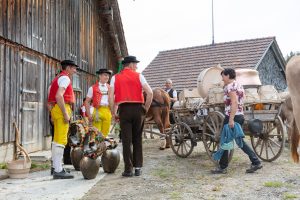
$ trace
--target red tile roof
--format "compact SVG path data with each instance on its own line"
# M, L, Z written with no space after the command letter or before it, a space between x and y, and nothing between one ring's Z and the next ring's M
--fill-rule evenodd
M260 62L275 39L275 37L267 37L265 38L261 38L236 41L221 43L217 43L213 45L208 45L185 48L177 49L173 50L161 51L147 67L142 73L152 88L159 87L164 87L165 80L169 78L173 81L173 86L178 90L182 90L185 88L193 88L197 87L197 79L199 74L203 69L221 64L222 67L245 68L255 68Z

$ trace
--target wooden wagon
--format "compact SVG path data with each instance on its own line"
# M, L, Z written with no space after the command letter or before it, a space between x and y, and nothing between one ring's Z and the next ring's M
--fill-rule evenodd
M186 157L190 155L199 141L203 142L206 151L210 159L215 162L211 155L219 149L220 135L223 126L223 122L225 117L223 113L224 109L224 104L208 104L204 102L204 103L196 107L188 108L179 108L172 110L176 123L172 125L169 135L171 142L171 148L176 155L180 157ZM279 115L281 107L281 101L275 102L257 102L249 104L245 104L244 110L245 116L245 121L243 128L245 134L250 136L252 146L255 152L260 159L271 162L279 157L283 150L285 139L285 131L283 123ZM263 125L263 129L261 133L254 135L248 131L248 122L252 119L258 119L262 121ZM261 104L263 108L262 110L254 110L257 103ZM233 149L229 153L229 159L231 159L233 154Z

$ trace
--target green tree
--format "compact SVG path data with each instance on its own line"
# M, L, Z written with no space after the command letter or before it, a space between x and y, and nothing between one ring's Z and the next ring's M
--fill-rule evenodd
M295 52L291 51L290 54L287 54L286 59L286 64L293 56L297 55L300 55L300 52Z

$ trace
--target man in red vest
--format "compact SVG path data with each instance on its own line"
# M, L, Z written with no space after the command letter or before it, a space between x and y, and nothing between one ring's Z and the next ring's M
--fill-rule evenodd
M141 176L141 168L143 165L142 136L145 116L151 104L153 94L151 89L143 75L135 71L137 67L138 60L133 56L126 56L122 62L124 69L119 73L112 77L109 96L110 106L115 119L116 120L120 119L120 125L122 133L123 157L125 169L121 176L129 177L133 176L133 167L135 167L135 176ZM143 89L146 93L146 97L145 106L144 104ZM117 104L119 109L119 114L117 114L116 107ZM131 144L133 148L131 152Z
M109 127L110 129L112 115L109 106L108 96L110 89L110 87L108 83L109 78L112 73L110 70L102 68L103 69L99 69L96 73L99 74L99 81L88 89L88 91L85 103L87 117L88 117L90 122L102 133L104 137L107 137L109 132ZM90 108L90 103L92 99L92 105L94 108L93 113L91 113Z
M67 143L67 135L69 128L69 123L72 112L71 107L75 102L75 98L72 86L71 77L76 71L78 67L73 60L65 60L61 62L62 72L53 79L50 89L48 97L48 105L51 105L51 116L54 126L54 136L52 144L52 160L54 169L53 176L54 179L67 179L74 178L74 176L70 174L63 169L62 162L64 151L65 146Z

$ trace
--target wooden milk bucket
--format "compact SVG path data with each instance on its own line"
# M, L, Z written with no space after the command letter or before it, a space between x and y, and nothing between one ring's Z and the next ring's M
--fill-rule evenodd
M257 71L253 69L236 69L236 78L237 82L238 82L244 86L244 88L248 88L251 87L251 88L260 86L261 84L262 86L259 76L258 71Z
M10 178L18 179L27 178L31 167L31 161L29 155L25 152L22 151L21 153L23 154L24 158L24 160L17 160L11 161L7 163L8 174Z
M20 151L24 158L24 160L14 160L7 163L8 174L10 178L16 178L14 179L23 178L27 178L31 167L31 160L28 154L24 148L19 144L19 131L14 121L13 125L14 124L16 131L16 145L20 150Z

